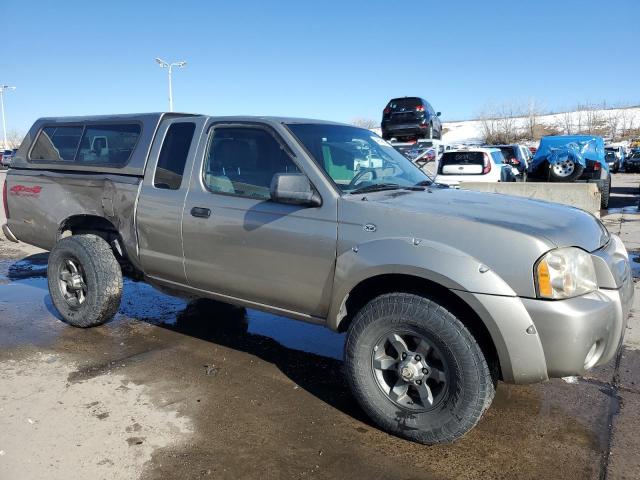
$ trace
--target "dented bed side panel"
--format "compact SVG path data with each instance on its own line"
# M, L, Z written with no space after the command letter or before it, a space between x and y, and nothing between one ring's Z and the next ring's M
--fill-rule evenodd
M44 170L18 170L12 169L7 176L7 198L10 214L7 223L11 231L19 240L47 250L51 249L64 231L65 222L74 217L90 215L103 218L112 224L120 234L124 248L130 260L137 266L136 241L134 222L136 199L141 178L120 175L59 172Z

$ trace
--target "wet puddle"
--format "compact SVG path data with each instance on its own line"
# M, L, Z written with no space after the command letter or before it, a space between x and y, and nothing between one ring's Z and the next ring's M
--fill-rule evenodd
M630 265L633 277L636 278L640 278L640 252L638 251L631 251L629 253Z
M345 334L337 334L324 327L300 322L254 310L237 309L216 302L203 300L189 303L184 300L162 294L146 283L125 279L120 311L112 323L107 324L106 328L117 325L119 320L134 319L176 330L187 321L191 324L202 323L204 328L213 321L220 321L220 316L232 316L224 319L225 328L230 327L230 323L236 321L246 333L268 337L286 347L335 359L341 359ZM40 254L17 261L0 261L0 315L11 321L11 312L26 312L39 318L38 328L18 329L11 334L0 336L0 346L30 342L36 344L44 344L54 339L66 327L58 318L48 293L46 274L47 254Z
M640 211L638 205L630 205L632 206L628 206L617 208L610 208L606 210L606 214L623 214L627 213L630 214L635 213L639 213Z

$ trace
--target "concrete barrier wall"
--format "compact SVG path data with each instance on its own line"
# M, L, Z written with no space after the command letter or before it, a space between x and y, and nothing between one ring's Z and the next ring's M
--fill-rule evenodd
M498 193L543 200L573 206L582 209L599 217L600 215L600 209L601 195L597 186L595 183L554 183L528 182L522 183L518 182L508 183L465 182L461 184L460 188L478 191Z

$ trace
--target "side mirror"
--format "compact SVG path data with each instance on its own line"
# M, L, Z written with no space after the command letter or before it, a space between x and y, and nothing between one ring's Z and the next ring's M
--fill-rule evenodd
M436 116L440 117L441 116L441 112L436 112Z
M321 199L314 189L306 175L299 173L278 173L273 176L270 188L270 196L272 201L280 203L306 206L313 207L319 207L321 204Z

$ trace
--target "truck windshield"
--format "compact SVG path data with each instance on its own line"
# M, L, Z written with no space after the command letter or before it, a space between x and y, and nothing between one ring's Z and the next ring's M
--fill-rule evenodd
M379 190L429 185L432 181L427 175L385 141L369 130L348 126L325 124L288 124L287 126L308 151L316 162L332 179L343 193L356 193L364 190Z

